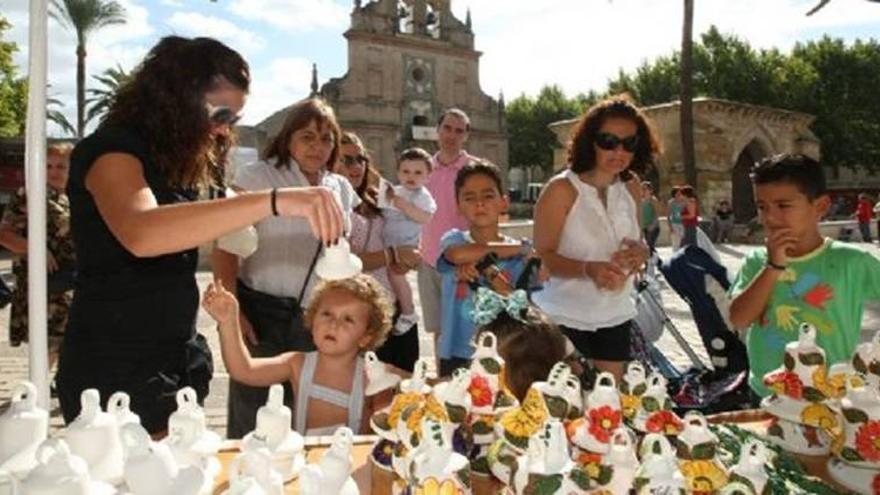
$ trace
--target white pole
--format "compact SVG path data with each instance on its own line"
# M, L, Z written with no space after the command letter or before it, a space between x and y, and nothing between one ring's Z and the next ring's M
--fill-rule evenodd
M26 127L26 187L28 227L27 236L29 351L29 378L37 387L39 405L48 409L49 401L49 381L47 325L46 196L46 101L47 79L47 0L30 0L29 39L29 85Z

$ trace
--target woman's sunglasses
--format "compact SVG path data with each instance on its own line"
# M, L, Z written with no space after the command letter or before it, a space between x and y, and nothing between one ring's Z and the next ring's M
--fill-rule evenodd
M343 155L341 158L342 163L346 166L352 166L356 164L365 165L367 164L368 160L364 155L358 155L354 156L350 155Z
M228 125L230 127L234 125L240 120L241 116L237 114L230 108L226 106L214 106L210 104L206 104L207 109L210 122L216 126Z
M638 135L633 135L625 138L621 138L613 134L603 132L597 134L595 143L600 148L608 151L616 149L621 144L624 150L631 153L635 152L639 143L639 139Z

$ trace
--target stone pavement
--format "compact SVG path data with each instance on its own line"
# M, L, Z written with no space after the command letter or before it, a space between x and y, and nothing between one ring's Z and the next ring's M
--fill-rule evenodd
M211 384L211 392L205 404L209 426L220 434L225 434L226 414L225 404L229 378L220 356L219 344L212 320L205 312L200 310L197 329L207 337L215 358L215 372ZM27 346L13 348L8 345L8 329L9 307L0 311L0 404L5 404L9 399L11 387L28 376ZM688 306L676 293L663 283L661 294L664 308L671 319L704 362L706 357ZM756 247L743 245L726 245L718 247L722 260L732 277L738 270L747 254ZM675 365L685 366L689 364L687 357L669 333L664 332L657 344ZM863 340L867 340L875 331L880 330L880 302L867 304L862 329ZM433 356L433 340L430 335L420 332L420 353L424 356ZM53 426L58 427L62 424L56 401L53 400ZM204 288L211 279L210 272L200 272L198 276L199 286ZM9 261L1 261L0 273L9 280ZM880 256L880 248L861 244L876 256ZM671 253L670 248L659 248L661 258L667 258ZM410 279L416 295L414 273Z

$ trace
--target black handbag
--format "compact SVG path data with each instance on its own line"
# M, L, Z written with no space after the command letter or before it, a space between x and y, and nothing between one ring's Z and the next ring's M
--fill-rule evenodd
M63 266L48 276L47 289L50 294L57 294L66 292L74 289L76 280L76 269L72 266Z

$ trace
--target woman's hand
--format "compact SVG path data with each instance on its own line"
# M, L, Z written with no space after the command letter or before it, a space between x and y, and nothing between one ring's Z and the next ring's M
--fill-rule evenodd
M586 262L584 273L601 289L605 289L615 291L621 289L624 285L628 276L617 264L610 262Z
M624 239L622 243L622 248L612 254L612 262L618 265L626 271L631 272L635 271L643 265L651 253L648 248L644 243L630 239Z
M204 294L202 305L211 317L221 325L227 324L238 319L239 307L238 302L234 296L227 290L226 290L218 280L209 284Z
M396 265L404 269L404 272L415 269L421 264L422 260L420 253L417 248L410 246L397 246L395 250L397 261Z
M312 231L315 236L327 245L334 243L343 235L344 224L342 208L332 191L325 187L306 187L302 188L288 188L278 189L276 205L280 215L302 217L308 220Z

